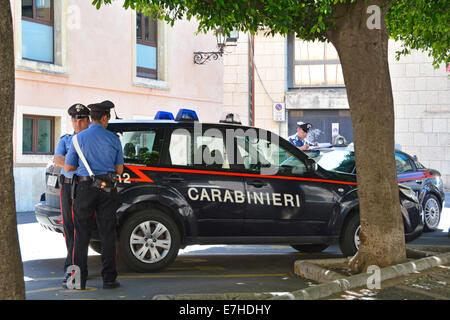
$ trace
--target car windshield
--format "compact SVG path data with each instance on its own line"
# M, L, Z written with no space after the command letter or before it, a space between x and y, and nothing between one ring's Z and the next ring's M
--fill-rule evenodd
M334 171L346 173L353 173L354 168L355 164L354 152L350 151L336 151L338 150L329 152L323 154L318 162L317 161L318 165L325 169L330 171Z

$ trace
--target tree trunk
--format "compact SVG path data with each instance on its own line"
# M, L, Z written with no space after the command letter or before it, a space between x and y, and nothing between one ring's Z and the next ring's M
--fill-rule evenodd
M385 1L378 0L368 1L358 0L357 3L337 5L333 13L336 20L336 28L327 33L327 37L333 44L338 52L342 66L353 125L361 225L359 252L351 260L350 265L353 270L361 272L366 270L369 265L375 265L382 267L404 262L406 258L404 231L399 202L399 192L395 162L394 149L394 109L392 91L388 62L388 34L384 18L386 13L382 8ZM367 9L369 5L378 5L380 16L368 14ZM380 26L371 29L377 18Z
M14 112L15 82L14 52L13 41L13 32L10 0L0 0L0 112L0 178L0 202L1 206L0 215L0 299L25 299L25 292L23 268L18 239L14 189L13 166L13 146L12 139Z

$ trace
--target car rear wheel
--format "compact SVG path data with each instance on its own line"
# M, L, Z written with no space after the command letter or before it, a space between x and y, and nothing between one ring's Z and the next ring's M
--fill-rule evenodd
M441 211L441 207L439 201L436 196L430 194L425 197L425 199L423 203L424 217L425 227L425 231L435 231L438 227L440 220Z
M340 243L340 248L345 257L354 256L357 252L359 247L360 241L359 234L361 226L360 225L360 219L358 214L354 214L345 224L341 234Z
M177 256L180 245L180 234L177 225L170 216L158 210L152 209L147 209L135 213L126 220L121 229L119 237L119 258L126 264L134 270L138 272L153 272L164 268L171 264Z
M298 251L308 253L314 253L321 252L330 246L326 244L309 244L303 245L296 244L290 246Z

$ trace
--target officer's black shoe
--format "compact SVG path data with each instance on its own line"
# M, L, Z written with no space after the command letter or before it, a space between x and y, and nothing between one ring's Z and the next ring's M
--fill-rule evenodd
M112 289L116 288L120 286L120 283L119 282L115 280L116 281L110 282L103 282L103 289Z

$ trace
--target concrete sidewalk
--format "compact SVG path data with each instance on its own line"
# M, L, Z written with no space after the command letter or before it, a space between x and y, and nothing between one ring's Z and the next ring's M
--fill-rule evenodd
M291 292L277 293L243 293L211 294L157 295L152 299L157 300L320 300L450 300L450 246L431 247L427 246L408 248L408 262L376 270L368 273L352 274L346 269L347 259L309 260L297 260L294 267L296 274L312 281L310 287Z
M389 280L382 283L381 289L370 290L366 288L359 288L342 292L324 299L329 300L450 300L450 264L446 264L448 265L436 267L417 273Z

